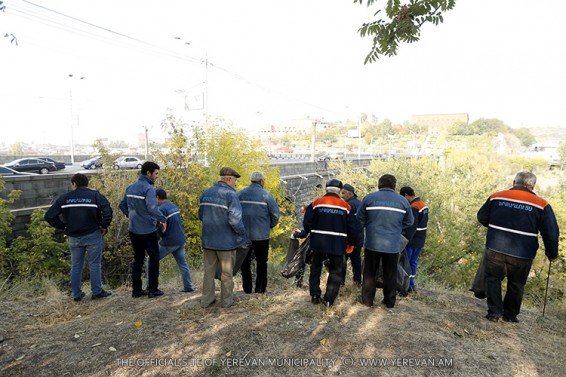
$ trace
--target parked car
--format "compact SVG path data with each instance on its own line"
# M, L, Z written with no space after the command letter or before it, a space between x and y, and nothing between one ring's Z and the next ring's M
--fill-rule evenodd
M95 157L81 162L81 166L85 169L94 169L101 168L103 165L101 159L103 157L99 156L97 156Z
M46 161L51 162L56 166L57 170L61 170L66 168L66 166L65 162L55 160L49 157L38 157L38 158Z
M113 168L116 169L141 169L142 165L145 162L137 157L131 156L121 156L113 162Z
M8 163L4 164L4 166L10 168L19 172L37 172L41 174L46 174L49 172L55 171L57 170L56 166L52 163L47 161L36 158L21 158Z
M0 176L12 176L31 175L35 175L35 173L29 173L19 172L10 168L4 166L0 166Z

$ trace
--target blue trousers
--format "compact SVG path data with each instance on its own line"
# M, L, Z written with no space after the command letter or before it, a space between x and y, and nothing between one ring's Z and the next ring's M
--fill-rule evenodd
M103 245L103 237L100 231L96 231L87 235L76 237L69 237L69 245L71 256L71 268L70 277L72 294L73 298L80 298L83 294L81 287L83 267L86 253L88 257L90 275L91 291L94 296L102 292L101 271L101 264Z
M186 260L185 252L186 244L186 243L181 245L171 246L164 246L159 243L159 259L161 260L170 254L175 258L178 267L181 274L183 285L184 290L191 290L193 289L191 276L190 269ZM150 263L151 264L149 256L147 258L147 287L149 290L149 272L151 269Z

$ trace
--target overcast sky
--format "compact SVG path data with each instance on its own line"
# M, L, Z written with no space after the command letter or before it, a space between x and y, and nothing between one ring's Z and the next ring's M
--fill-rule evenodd
M371 40L360 38L357 31L364 21L370 21L375 10L346 0L166 0L162 1L72 0L48 0L38 1L4 0L6 11L0 14L0 35L14 34L19 44L10 43L11 37L0 39L0 51L2 74L0 89L0 145L21 141L34 143L55 142L64 145L69 143L72 122L76 143L91 143L96 137L135 142L143 127L148 127L151 136L160 134L159 124L169 108L176 115L188 121L201 119L204 110L184 111L185 97L196 107L201 96L208 91L208 114L234 121L238 126L254 129L272 124L285 125L293 119L312 117L334 120L354 119L363 112L398 122L410 121L413 114L466 112L472 121L479 118L499 118L512 127L566 126L563 109L566 99L566 36L560 19L566 12L566 2L559 0L536 1L516 0L458 0L455 9L445 14L445 22L436 27L428 26L423 29L420 42L401 46L397 56L364 66L363 61L371 45Z

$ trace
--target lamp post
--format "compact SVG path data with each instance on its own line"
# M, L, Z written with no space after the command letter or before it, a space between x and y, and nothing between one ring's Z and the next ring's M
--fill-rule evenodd
M73 119L73 81L71 81L69 88L70 114L70 151L71 163L74 164L74 126L75 120L78 126L79 117L76 113L76 120ZM67 76L72 80L75 78L79 80L82 80L86 77L82 76L75 76L71 73Z

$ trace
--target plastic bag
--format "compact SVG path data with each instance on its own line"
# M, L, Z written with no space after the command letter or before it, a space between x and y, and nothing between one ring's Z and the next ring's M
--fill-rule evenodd
M284 264L281 273L283 277L288 278L296 276L299 272L303 270L306 263L307 252L308 253L310 249L310 235L308 235L303 242L299 246L299 241L296 239L290 239L289 242L286 259Z

